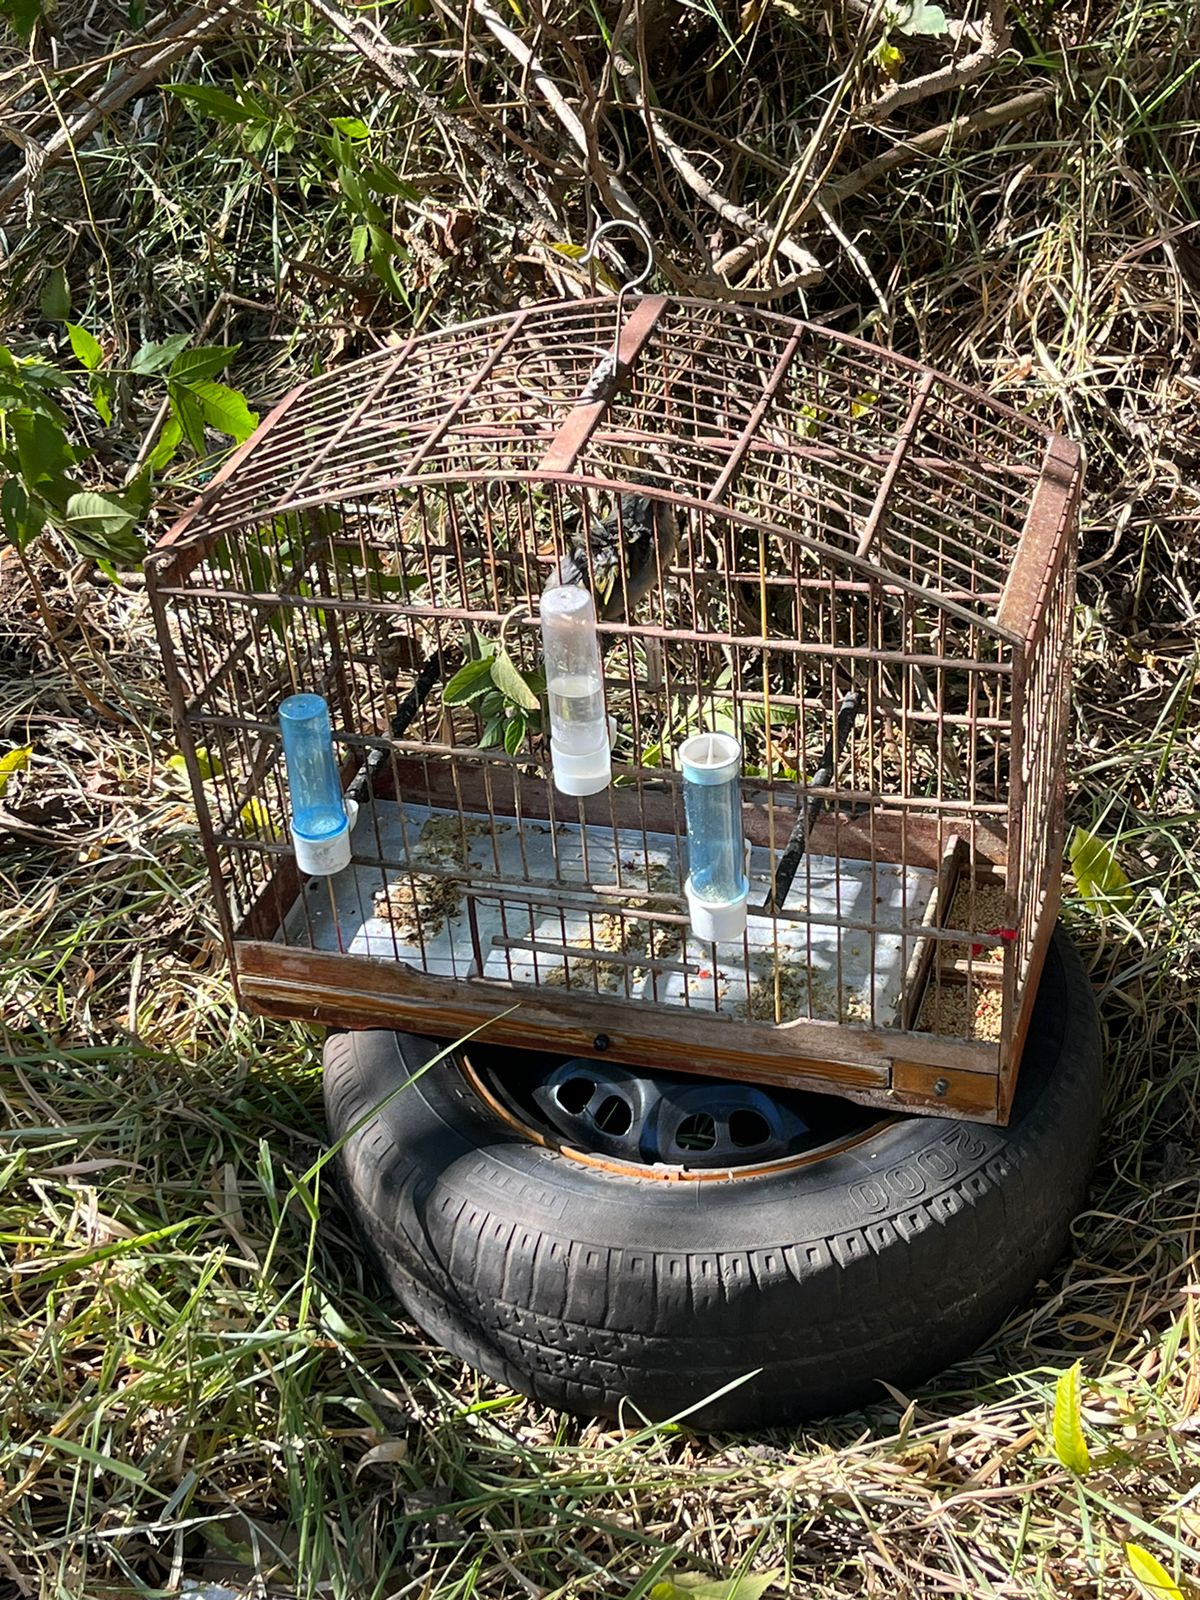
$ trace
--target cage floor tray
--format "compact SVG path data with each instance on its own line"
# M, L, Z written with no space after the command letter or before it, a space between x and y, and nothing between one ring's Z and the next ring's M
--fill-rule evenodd
M308 879L282 930L286 940L322 950L397 960L429 973L464 980L476 977L677 1006L772 1022L807 1017L887 1026L898 1020L905 979L938 874L928 869L813 855L804 859L783 909L791 913L874 925L876 931L750 915L745 940L715 947L696 941L682 921L658 920L662 913L677 915L683 864L675 836L540 820L490 822L487 816L377 800L360 814L354 836L356 853L410 864L405 873L356 864L328 880ZM770 886L770 853L755 847L750 858L750 906L761 904ZM445 876L466 871L466 882Z

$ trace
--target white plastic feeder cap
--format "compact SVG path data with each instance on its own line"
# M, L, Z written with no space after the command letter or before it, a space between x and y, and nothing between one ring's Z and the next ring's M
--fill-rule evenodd
M297 865L302 874L314 876L333 876L350 866L352 853L351 834L357 817L358 807L354 800L346 799L344 803L347 814L344 826L336 833L316 838L299 833L293 826L291 834Z
M725 902L714 902L700 899L693 891L690 876L684 884L689 911L689 919L692 931L696 938L704 942L719 943L742 939L747 926L749 885L739 898Z
M617 728L615 717L609 716L607 720L608 744L592 752L577 752L565 751L552 738L551 743L552 772L555 788L563 794L582 797L601 792L609 787L611 780L611 747L616 737Z

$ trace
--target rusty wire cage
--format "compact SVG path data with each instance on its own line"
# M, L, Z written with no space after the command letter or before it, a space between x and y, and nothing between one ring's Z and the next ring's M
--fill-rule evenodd
M733 306L651 296L542 306L419 337L307 382L284 399L149 557L148 574L166 672L234 977L243 1003L274 1015L455 1036L487 1021L493 1042L833 1092L871 1104L1005 1121L1058 897L1079 449L1003 406L923 367L820 327ZM566 544L621 509L631 484L673 508L679 537L637 605L602 625L605 701L617 728L611 787L582 801L557 794L536 715L516 730L442 694L456 666L497 643L537 683L539 598ZM732 730L744 746L743 814L750 847L751 919L737 944L702 945L690 934L683 888L687 857L676 750L689 731ZM351 867L334 878L302 878L290 847L276 709L297 690L328 698L344 785L359 804ZM800 813L810 819L793 885L776 904L771 876ZM860 707L833 771L818 769L848 692Z

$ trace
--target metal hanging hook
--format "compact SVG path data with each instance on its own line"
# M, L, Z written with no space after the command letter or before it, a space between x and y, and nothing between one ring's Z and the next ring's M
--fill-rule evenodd
M640 223L626 219L613 219L598 226L593 233L586 250L579 260L581 266L587 265L597 258L597 248L603 236L617 229L627 229L636 234L646 251L647 259L643 270L634 278L618 287L612 350L600 360L575 404L590 403L608 394L615 382L619 367L619 347L622 324L623 303L626 295L639 289L649 278L654 266L653 244L646 230Z
M618 297L635 290L648 280L654 265L653 245L648 233L640 223L629 219L613 219L598 226L593 233L584 254L579 259L580 266L589 265L597 256L597 248L602 238L614 230L627 229L635 234L645 249L647 258L645 266L639 275L619 288Z

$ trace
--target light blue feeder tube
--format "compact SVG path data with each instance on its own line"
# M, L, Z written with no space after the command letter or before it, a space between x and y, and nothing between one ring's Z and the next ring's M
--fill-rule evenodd
M682 775L690 873L684 886L694 935L708 943L740 939L747 926L748 883L740 785L742 754L740 743L729 734L714 732L694 735L684 742L678 753Z
M344 799L333 747L329 712L326 700L315 694L296 694L285 699L279 706L279 720L285 756L292 814L291 831L298 867L307 874L328 875L341 871L351 863L350 833L357 807Z

